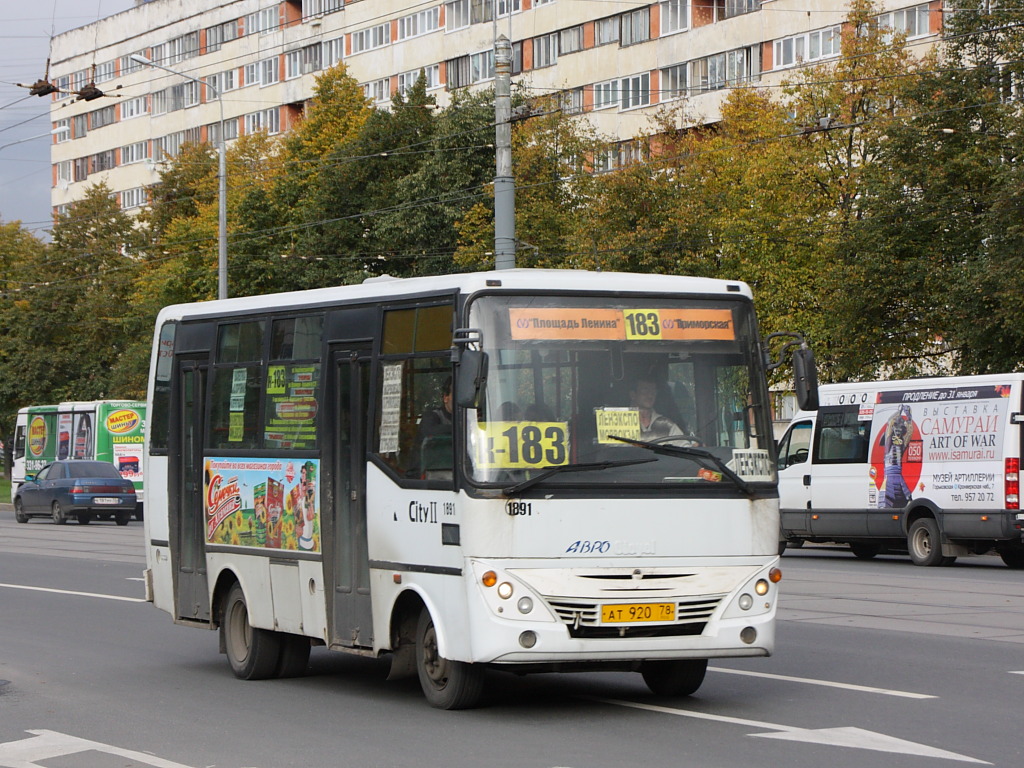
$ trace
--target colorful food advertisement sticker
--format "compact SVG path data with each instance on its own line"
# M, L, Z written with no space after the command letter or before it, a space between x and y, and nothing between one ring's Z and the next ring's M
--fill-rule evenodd
M29 451L33 457L39 457L43 455L50 439L46 421L43 416L37 416L33 417L29 425L28 432L28 445Z
M731 309L680 309L654 308L646 309L536 308L509 308L510 336L518 340L628 340L632 341L735 340L735 330Z
M269 460L226 458L209 458L205 460L204 487L204 506L207 543L293 551L321 552L320 479L320 461L315 459Z
M869 461L869 502L880 508L904 507L918 494L926 491L931 499L951 508L970 507L974 503L1002 503L1002 476L1001 449L1010 388L1006 386L980 386L976 387L879 392L873 413Z

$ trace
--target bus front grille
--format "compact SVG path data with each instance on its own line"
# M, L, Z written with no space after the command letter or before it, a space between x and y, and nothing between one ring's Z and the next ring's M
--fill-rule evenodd
M676 621L668 623L601 623L601 604L588 600L548 597L547 602L568 629L571 637L580 638L663 637L701 634L710 618L725 595L704 596L676 600Z

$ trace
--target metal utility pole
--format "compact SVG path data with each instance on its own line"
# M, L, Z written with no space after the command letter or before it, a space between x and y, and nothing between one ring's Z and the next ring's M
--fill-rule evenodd
M510 40L503 34L495 39L494 49L495 67L495 82L496 172L494 184L495 269L510 269L515 267L516 238L515 229L515 189L512 170L511 135L511 90L512 46Z

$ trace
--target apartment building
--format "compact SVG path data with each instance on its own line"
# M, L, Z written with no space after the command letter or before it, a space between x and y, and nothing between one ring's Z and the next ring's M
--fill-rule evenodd
M604 135L623 142L652 130L651 116L662 106L686 98L688 113L707 123L716 120L728 89L752 84L775 85L795 66L840 56L840 26L848 11L845 0L454 0L138 0L134 8L55 37L50 75L60 92L53 94L52 205L57 213L82 196L87 185L105 180L127 211L146 205L148 187L157 181L160 164L175 155L184 141L220 141L221 125L227 142L253 131L286 132L302 115L319 72L343 60L373 102L386 108L394 92L407 90L424 71L430 91L443 106L457 89L488 87L494 76L493 40L501 33L513 41L513 80L533 95L559 94L565 109L582 114ZM942 1L889 0L880 23L916 39L939 34ZM140 63L141 58L174 70L175 74Z

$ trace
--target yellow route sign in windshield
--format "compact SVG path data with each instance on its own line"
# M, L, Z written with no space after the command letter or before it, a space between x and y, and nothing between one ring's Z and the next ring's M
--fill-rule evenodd
M732 311L728 309L676 309L656 308L644 309L554 308L509 308L511 338L525 340L555 339L566 340L637 340L641 341L680 340L734 340L735 334Z
M476 466L480 468L497 469L524 469L541 467L560 466L568 463L568 424L563 422L493 421L479 424L476 439Z

